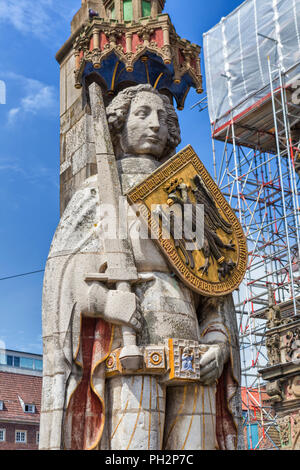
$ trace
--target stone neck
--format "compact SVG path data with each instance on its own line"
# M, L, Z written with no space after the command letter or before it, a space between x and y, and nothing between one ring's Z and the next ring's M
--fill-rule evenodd
M127 192L146 178L156 170L161 164L161 162L156 160L153 156L149 155L125 155L117 161L118 169L120 177L122 188L123 193Z

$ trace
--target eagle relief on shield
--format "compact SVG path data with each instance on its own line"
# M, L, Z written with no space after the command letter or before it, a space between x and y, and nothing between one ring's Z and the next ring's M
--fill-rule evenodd
M128 192L127 196L129 204L134 205L143 221L148 225L149 231L168 261L172 269L186 285L201 295L210 296L220 296L228 294L237 289L244 277L246 270L248 257L246 240L241 226L235 214L191 146L188 146L174 156L138 185ZM200 221L202 236L197 237L196 215L203 214ZM184 226L178 238L178 224ZM164 226L169 228L169 236L165 235ZM191 210L185 210L187 206L191 206ZM186 222L185 217L191 218ZM202 211L197 212L200 207Z

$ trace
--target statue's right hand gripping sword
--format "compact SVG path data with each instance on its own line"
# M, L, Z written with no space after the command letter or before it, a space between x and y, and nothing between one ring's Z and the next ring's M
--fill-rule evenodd
M107 204L113 206L114 210L114 214L119 214L119 205L122 194L119 176L117 166L107 120L105 107L100 86L93 82L89 87L90 104L94 130L97 162L99 196L100 204ZM116 289L125 292L131 292L131 286L135 283L153 280L153 276L138 274L135 264L130 240L118 236L119 230L119 226L117 229L117 235L115 239L107 239L105 236L103 241L106 255L105 272L94 273L86 275L86 281L96 281L108 283L115 283ZM120 360L123 368L129 370L137 370L142 368L143 355L137 345L136 334L132 328L123 325L122 329L123 335L123 347L120 354Z

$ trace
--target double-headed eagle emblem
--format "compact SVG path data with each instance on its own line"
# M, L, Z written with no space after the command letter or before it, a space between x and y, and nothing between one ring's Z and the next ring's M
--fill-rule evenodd
M221 215L213 199L205 187L198 173L191 181L190 185L186 184L182 178L173 180L165 186L165 190L168 195L167 204L173 208L171 215L171 234L175 242L175 246L181 251L185 258L185 263L193 269L195 268L194 251L201 249L205 259L205 263L197 269L202 275L207 274L210 266L212 262L217 262L219 280L225 279L235 267L236 263L232 259L226 260L225 255L227 251L235 251L235 245L232 239L228 243L224 243L216 231L220 229L228 235L232 235L232 226ZM176 225L176 214L174 209L174 205L179 208L183 227L190 227L192 236L187 237L186 231L182 239L176 239L176 230L173 229ZM195 235L197 228L197 205L202 206L204 211L203 217L204 235L201 248L199 246L199 241ZM191 210L187 213L191 215L191 221L186 221L186 211L184 210L187 205L191 205ZM189 248L194 241L194 250ZM194 202L190 196L194 196ZM165 221L162 216L162 223Z
M239 286L245 274L248 256L246 242L241 226L233 211L192 148L188 146L169 160L145 180L127 194L129 203L138 205L143 218L152 232L156 233L155 240L169 262L170 266L183 281L191 288L202 295L221 296L231 292Z

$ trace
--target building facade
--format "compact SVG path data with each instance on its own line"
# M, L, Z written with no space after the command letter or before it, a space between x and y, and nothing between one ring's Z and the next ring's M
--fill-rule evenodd
M281 446L280 434L278 428L274 423L274 413L271 407L272 403L269 396L266 392L265 387L261 389L241 387L242 404L244 437L245 447L246 450L280 450ZM260 404L262 402L265 410L268 410L268 415L262 412Z
M41 404L42 376L42 356L38 355L9 350L0 350L0 450L37 450L39 441L40 408Z
M266 347L268 352L269 362L268 366L261 371L262 377L267 383L267 391L272 401L273 408L277 416L277 421L280 428L281 446L282 450L300 450L300 315L291 315L293 308L292 302L286 302L270 308L269 315L268 330L266 334Z

